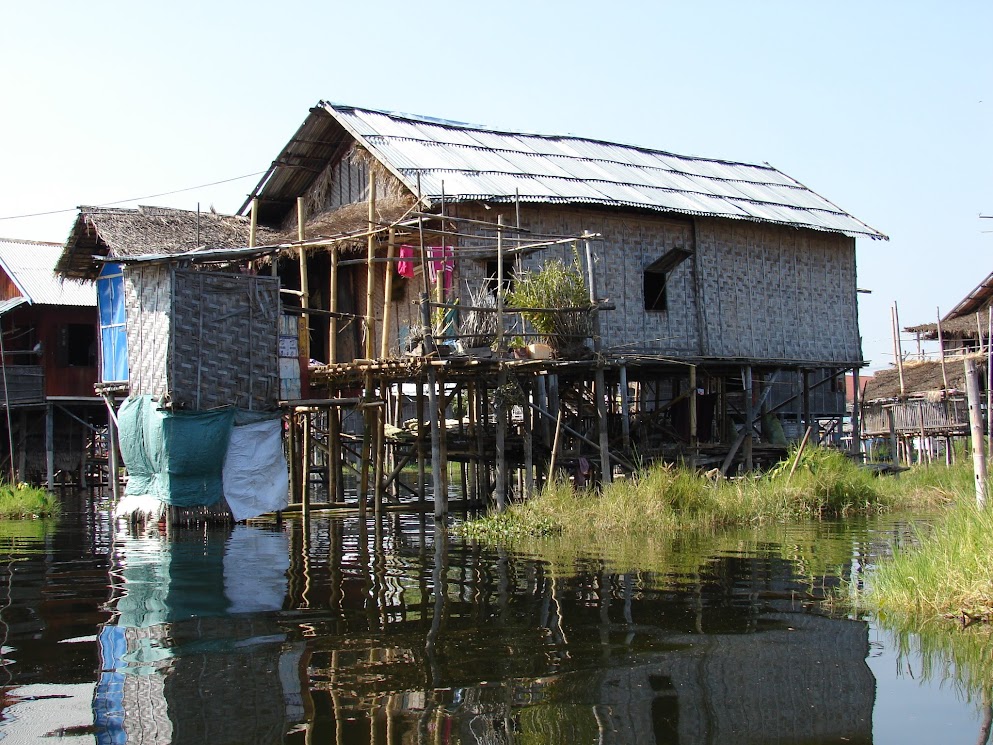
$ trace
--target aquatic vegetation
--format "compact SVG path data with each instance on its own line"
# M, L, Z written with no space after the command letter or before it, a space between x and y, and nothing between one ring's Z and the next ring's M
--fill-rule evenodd
M56 496L46 490L23 483L13 485L6 482L0 482L0 517L7 518L40 518L57 516L60 512L61 506Z
M916 525L916 539L908 546L895 546L893 558L875 569L869 589L855 594L857 604L882 614L899 614L921 621L927 621L940 617L952 617L967 625L975 621L993 621L993 553L990 549L990 538L993 534L993 510L977 508L966 490L959 504L934 525Z
M949 491L937 487L934 477L919 488L897 486L857 466L840 451L811 447L798 460L795 450L782 465L768 473L727 480L715 479L687 468L669 465L655 465L607 486L600 492L588 489L577 490L564 481L547 484L535 498L512 506L503 514L493 514L457 527L457 532L468 537L501 542L509 538L558 534L581 537L665 534L684 530L769 523L809 518L878 513L901 507L928 507L948 501Z

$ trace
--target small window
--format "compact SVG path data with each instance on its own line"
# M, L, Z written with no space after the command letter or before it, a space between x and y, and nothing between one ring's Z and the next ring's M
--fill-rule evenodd
M692 252L682 247L674 247L669 250L660 258L645 268L643 280L644 298L644 306L646 311L667 311L667 296L666 287L672 271L687 258L692 255Z
M650 268L645 270L644 275L644 289L645 311L667 311L666 285L668 275L664 272L657 272Z
M62 367L94 367L96 363L96 327L91 324L69 324L60 328L58 361Z
M495 296L497 291L498 269L498 263L496 259L486 261L486 286L487 290L490 294ZM514 262L505 258L503 264L503 290L505 295L513 289L514 271Z

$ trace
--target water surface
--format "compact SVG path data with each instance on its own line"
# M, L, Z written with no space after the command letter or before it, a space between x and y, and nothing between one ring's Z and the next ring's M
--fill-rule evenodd
M988 710L980 687L957 676L950 651L869 619L834 612L821 601L834 587L871 580L872 566L907 534L905 522L892 518L811 524L701 536L655 537L649 541L580 547L550 543L508 551L447 539L430 520L390 515L381 522L331 519L177 530L112 524L104 510L80 496L71 498L59 524L0 523L0 642L2 646L0 739L19 743L56 735L62 743L853 743L976 742Z

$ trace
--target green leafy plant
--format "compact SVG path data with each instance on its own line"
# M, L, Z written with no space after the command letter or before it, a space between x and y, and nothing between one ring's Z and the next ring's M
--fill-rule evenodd
M521 315L547 343L562 356L583 347L586 339L592 335L594 307L589 298L589 292L579 260L575 257L570 264L558 259L552 259L537 271L525 272L516 279L513 289L507 294L508 310L521 307Z

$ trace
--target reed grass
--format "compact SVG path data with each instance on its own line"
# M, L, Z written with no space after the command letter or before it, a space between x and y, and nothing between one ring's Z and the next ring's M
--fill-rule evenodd
M14 485L6 482L0 482L0 517L9 519L22 518L41 518L58 516L62 507L55 495L43 489L31 486L23 483Z
M932 524L915 524L914 539L907 545L895 546L892 559L879 565L872 575L870 587L856 595L856 604L880 614L895 614L923 621L944 617L956 618L966 625L976 621L993 621L993 551L990 546L993 535L993 509L979 509L966 491L959 503L941 519Z
M463 536L485 540L504 541L528 536L567 535L579 538L602 535L647 535L737 525L751 525L814 518L885 512L898 507L921 508L948 502L950 492L937 475L921 480L920 485L895 486L856 465L838 451L813 447L804 452L793 470L796 450L778 467L766 474L728 480L714 479L687 468L668 465L654 466L605 487L602 492L576 489L561 480L547 485L535 498L512 506L506 511L463 524L456 529Z

